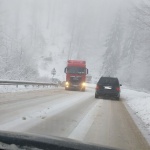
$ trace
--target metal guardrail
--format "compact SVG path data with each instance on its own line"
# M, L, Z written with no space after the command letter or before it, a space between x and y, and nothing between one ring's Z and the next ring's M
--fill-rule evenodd
M58 86L58 83L53 83L39 82L25 81L10 80L0 80L0 85L17 85L15 86L22 85L26 86L30 85L35 86L33 85L42 86Z

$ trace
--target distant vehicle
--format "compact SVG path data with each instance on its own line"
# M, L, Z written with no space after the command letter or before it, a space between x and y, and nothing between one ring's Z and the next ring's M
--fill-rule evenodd
M83 91L85 91L86 85L86 76L88 73L88 69L86 67L86 61L78 60L68 60L67 62L67 66L64 71L66 74L66 81L65 88L66 90L75 89Z
M121 86L123 85L119 84L119 82L118 78L108 77L101 77L97 84L95 94L95 98L103 97L107 97L114 98L117 100L121 99L120 98L120 86Z
M51 78L51 82L56 84L61 85L61 81L59 79L55 78Z
M86 82L89 83L92 81L92 76L90 75L86 75Z

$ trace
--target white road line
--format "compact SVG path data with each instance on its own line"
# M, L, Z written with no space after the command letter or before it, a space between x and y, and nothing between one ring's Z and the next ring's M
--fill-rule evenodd
M103 101L102 100L98 100L95 104L91 110L90 108L90 110L84 118L73 131L68 137L69 138L79 140L83 140L86 135L88 132L88 131L93 123L96 116L98 112L99 111L100 111Z

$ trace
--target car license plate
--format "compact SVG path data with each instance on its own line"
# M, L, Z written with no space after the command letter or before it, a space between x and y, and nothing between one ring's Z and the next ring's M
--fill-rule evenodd
M113 88L110 86L106 86L103 88L110 90Z
M73 85L73 87L78 87L78 85Z

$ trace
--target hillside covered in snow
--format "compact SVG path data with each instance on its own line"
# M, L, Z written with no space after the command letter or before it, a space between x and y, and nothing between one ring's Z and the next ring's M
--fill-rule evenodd
M150 90L149 84L150 80L148 78L150 75L149 67L150 63L149 54L150 56L150 46L149 42L150 36L150 24L148 19L150 11L150 4L148 1L134 0L123 1L125 0L116 0L112 1L108 0L91 0L41 0L7 0L9 1L0 0L0 79L35 80L39 80L43 78L47 79L52 77L51 71L54 67L56 70L56 77L61 80L65 80L64 68L65 68L67 59L77 59L86 60L89 71L93 78L94 83L101 75L111 76L117 76L122 84L142 89Z

